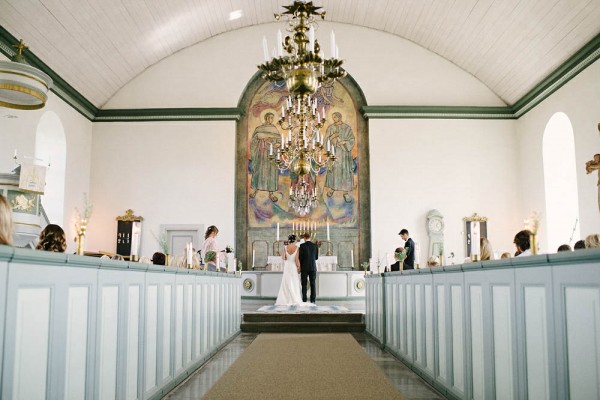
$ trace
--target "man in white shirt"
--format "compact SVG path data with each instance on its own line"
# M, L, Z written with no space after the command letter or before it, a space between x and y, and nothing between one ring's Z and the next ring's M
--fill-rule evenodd
M515 235L514 239L514 243L517 249L517 257L524 256L529 256L533 255L531 248L531 244L530 237L531 239L532 232L528 230L522 230Z

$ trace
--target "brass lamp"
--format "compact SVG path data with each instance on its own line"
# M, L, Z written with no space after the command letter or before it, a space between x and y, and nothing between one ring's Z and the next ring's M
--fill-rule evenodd
M310 191L303 177L311 171L315 173L335 161L335 150L329 141L325 142L320 130L326 123L325 104L319 104L315 94L322 84L331 87L336 79L346 76L346 71L341 67L343 62L337 58L337 50L333 34L331 46L332 57L326 60L318 42L314 37L315 21L317 17L324 19L325 12L314 6L312 2L295 1L292 5L283 7L288 11L281 14L275 14L275 19L279 20L282 15L288 16L288 31L292 33L283 40L279 38L280 54L257 67L263 72L263 78L273 82L284 81L290 94L282 108L278 124L286 134L282 134L280 147L276 149L270 148L270 159L281 171L290 170L300 176L298 187L291 189L290 198L298 207L297 212L305 212L315 205L312 199L316 200L316 192ZM266 38L263 44L266 48Z
M16 109L27 110L33 110L43 108L48 98L47 94L53 83L51 78L43 72L27 64L22 53L27 47L21 39L19 44L13 46L18 50L10 61L0 61L0 106Z

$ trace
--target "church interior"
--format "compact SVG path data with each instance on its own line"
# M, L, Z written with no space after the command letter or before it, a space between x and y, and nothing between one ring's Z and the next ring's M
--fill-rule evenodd
M13 207L14 247L0 245L0 393L2 398L135 398L162 398L229 344L245 350L248 331L261 332L243 313L275 302L281 282L281 257L289 236L307 233L319 246L320 265L316 284L317 304L359 311L364 332L354 336L363 348L400 361L436 391L430 398L599 398L600 366L585 357L586 352L600 353L600 329L588 321L600 322L600 249L558 253L556 248L600 234L600 0L472 0L459 2L361 1L136 0L97 2L0 0L0 191ZM189 270L210 226L218 227L218 258L228 274ZM44 254L30 249L46 224L61 225L67 242L64 254ZM389 272L399 248L406 246L401 230L406 228L413 242L414 271ZM317 77L309 94L290 87L289 74L308 65ZM178 265L158 271L137 262L161 251ZM515 257L518 231L532 230L531 257ZM43 171L41 189L23 189L23 176ZM308 6L311 29L298 28L297 10ZM480 261L480 238L492 244L491 261ZM33 378L44 376L40 390L29 387ZM102 255L125 255L125 261L100 259ZM308 158L303 170L293 152ZM285 65L308 54L303 64ZM307 207L296 203L309 192ZM121 247L121 233L128 236L126 248ZM72 335L88 338L78 345Z

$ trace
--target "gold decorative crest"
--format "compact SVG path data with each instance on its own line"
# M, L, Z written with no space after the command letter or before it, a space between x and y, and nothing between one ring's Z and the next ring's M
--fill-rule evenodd
M125 215L116 217L117 222L118 221L143 221L143 217L139 216L135 216L133 210L131 209L127 209Z
M475 212L472 216L463 218L463 221L471 222L476 221L481 222L485 222L487 221L487 217L484 217L480 216L476 213Z
M364 279L359 279L355 281L355 289L360 292L361 291L363 291L365 287L365 283Z

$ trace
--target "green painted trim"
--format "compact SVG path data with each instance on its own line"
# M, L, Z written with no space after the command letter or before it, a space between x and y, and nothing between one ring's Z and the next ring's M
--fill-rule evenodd
M598 34L578 51L554 71L539 83L523 97L513 104L512 109L517 119L532 109L577 75L578 74L600 58L600 34Z
M27 62L32 66L42 71L52 78L53 84L51 91L58 96L77 111L92 122L99 109L96 107L41 60L27 48L23 54ZM10 59L15 53L12 46L18 44L19 40L17 39L4 28L0 24L0 51Z
M516 119L510 107L481 107L471 106L467 107L459 106L401 106L383 105L381 106L363 106L361 111L364 116L369 119Z
M600 58L600 33L578 51L514 104L506 107L444 106L363 106L361 110L365 118L372 119L518 119L543 101L581 72ZM129 109L101 110L95 106L42 61L32 51L26 50L24 56L28 63L44 72L52 78L54 83L51 91L89 120L93 122L129 122L152 121L173 121L240 120L242 111L237 107L231 108L179 108ZM12 46L19 41L0 24L0 52L10 58L14 55Z
M230 108L160 108L138 109L117 109L99 110L93 121L96 122L128 122L151 121L204 121L209 120L218 121L239 120L242 111L236 107Z

